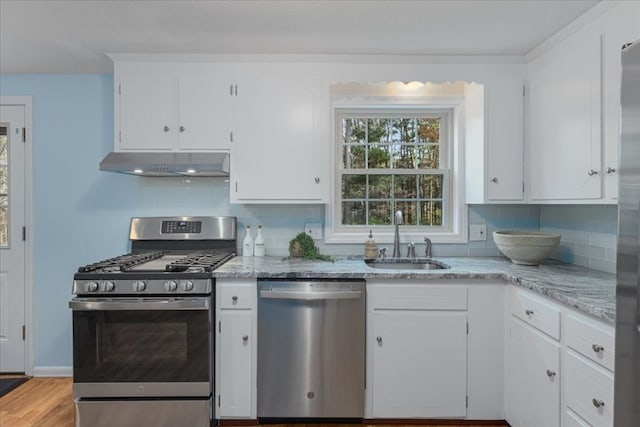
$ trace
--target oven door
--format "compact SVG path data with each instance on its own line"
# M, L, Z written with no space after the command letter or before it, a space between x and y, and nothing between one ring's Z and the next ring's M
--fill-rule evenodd
M206 397L211 395L213 380L212 300L210 296L193 298L127 298L105 299L75 298L68 305L73 311L73 378L74 398L124 397Z

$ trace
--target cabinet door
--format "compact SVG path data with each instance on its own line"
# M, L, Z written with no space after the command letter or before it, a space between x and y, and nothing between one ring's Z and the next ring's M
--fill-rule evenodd
M176 129L174 129L174 111L176 87L175 80L171 73L127 73L120 75L118 91L119 113L119 126L116 130L116 146L121 150L171 150Z
M321 99L319 85L308 79L256 77L240 81L238 85L237 100L237 124L232 145L231 190L231 202L253 201L272 202L321 201L322 195L321 167L323 163L318 154L320 139L318 122Z
M223 77L209 74L194 74L180 74L178 82L178 120L177 124L178 138L178 150L228 150L230 146L230 140L233 122L234 107L233 102L235 98L231 92L231 80Z
M560 425L560 349L558 343L546 337L542 333L527 325L515 317L511 317L510 322L507 346L506 399L506 409L507 421L514 427L556 427Z
M248 310L223 311L220 320L220 366L219 415L223 417L234 417L251 418L251 397L252 383L251 352L255 339L251 334L252 311Z
M373 315L373 332L374 336L372 361L373 365L373 416L377 418L419 418L462 417L466 416L467 349L466 312L428 311L376 311Z
M530 64L530 101L529 146L531 179L530 196L531 200L592 199L601 198L602 177L601 158L601 95L601 42L599 34L593 33L573 37Z

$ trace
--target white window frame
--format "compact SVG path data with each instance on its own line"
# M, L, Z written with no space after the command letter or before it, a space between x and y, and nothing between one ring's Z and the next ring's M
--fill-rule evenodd
M376 112L405 113L409 115L414 111L441 113L446 112L449 116L447 129L450 133L450 142L440 154L447 157L449 169L444 178L446 182L443 188L443 226L414 226L406 225L400 226L402 242L422 242L424 237L428 237L435 243L464 243L468 242L467 208L464 195L464 96L441 96L437 97L413 97L409 99L398 97L374 97L366 99L360 98L356 101L349 98L333 99L332 108L332 122L333 134L331 154L332 158L332 189L329 202L326 207L325 218L325 243L364 243L370 227L374 229L374 237L379 244L393 242L394 226L341 226L341 204L342 132L340 115L346 113L370 113L375 116Z

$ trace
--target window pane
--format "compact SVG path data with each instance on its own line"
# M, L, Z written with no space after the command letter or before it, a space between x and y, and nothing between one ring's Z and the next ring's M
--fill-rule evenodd
M414 142L416 137L416 119L402 118L400 119L394 119L392 123L393 141L399 141L405 143Z
M416 179L416 175L394 175L394 197L397 199L406 199L410 198L415 199L417 196Z
M442 220L442 201L424 201L420 203L420 225L434 225L438 226L443 225Z
M403 225L417 225L417 202L413 201L414 202L408 201L401 201L396 203L396 207L395 210L400 210L403 215Z
M0 165L0 196L2 195L6 195L8 192L8 188L7 175L8 171L6 166L4 166Z
M365 225L365 201L351 201L349 202L342 202L342 224L347 225Z
M368 168L383 168L387 169L390 168L390 161L389 146L387 145L373 144L375 145L371 145L368 151Z
M369 175L369 199L377 199L384 198L389 199L391 196L391 181L392 183L391 175Z
M365 169L365 156L366 150L365 146L361 145L351 145L343 147L343 168L348 169L356 168Z
M373 201L369 203L369 218L368 224L373 225L391 225L391 201Z
M416 148L417 153L416 155L418 168L423 169L439 169L439 146L435 144L430 144L428 145L421 145Z
M414 169L415 161L415 154L413 145L400 145L394 146L394 150L393 157L394 161L393 168Z
M440 118L423 118L418 120L418 130L419 142L425 143L428 142L438 143L440 140Z
M389 137L388 133L389 121L388 119L381 119L377 118L375 119L370 119L367 121L368 129L368 142L372 143L379 142L389 142Z
M5 125L0 128L0 246L8 246L8 142L7 133L8 129Z
M364 144L366 141L366 121L361 119L350 119L348 118L343 120L343 144L353 143Z
M361 199L366 197L366 175L342 175L342 199L354 199L356 198Z
M443 199L443 175L419 175L420 199Z

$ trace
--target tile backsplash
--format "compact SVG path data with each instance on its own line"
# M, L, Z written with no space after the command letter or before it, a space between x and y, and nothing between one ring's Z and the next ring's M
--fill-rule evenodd
M540 207L540 231L555 232L562 235L561 242L552 257L562 261L612 273L616 271L617 215L617 205L546 205Z
M617 207L594 205L469 205L469 224L487 224L487 240L462 244L434 244L433 256L502 256L492 238L493 230L512 229L556 232L562 235L561 243L552 257L567 262L609 272L615 272L615 257L617 218ZM305 222L325 223L324 205L237 205L228 203L229 182L220 178L164 178L160 179L138 179L138 215L230 215L238 217L239 241L244 237L243 225L263 225L267 255L287 256L289 240L304 229ZM350 244L327 244L317 241L321 252L331 255L362 255L364 243Z

